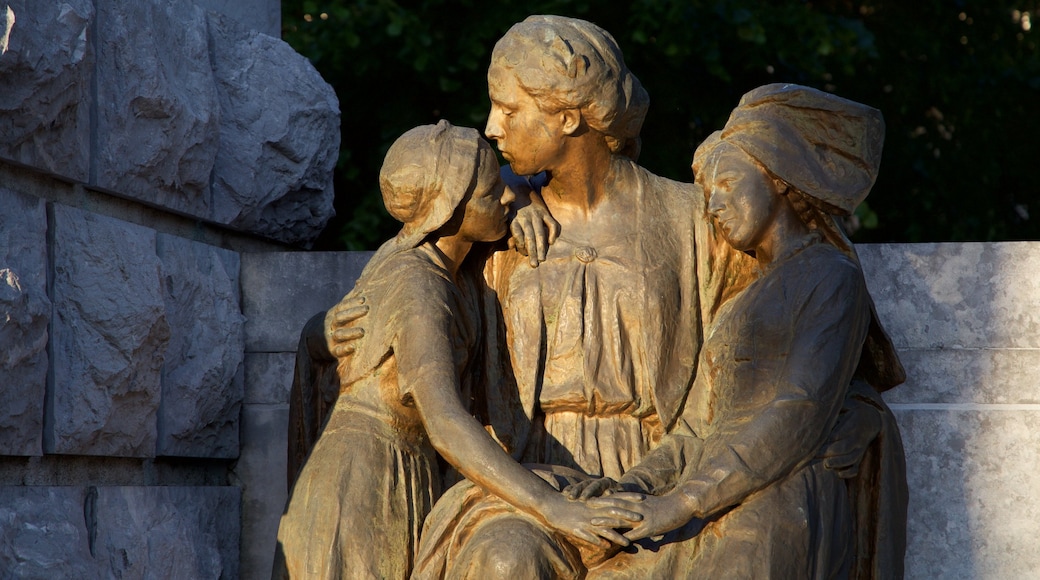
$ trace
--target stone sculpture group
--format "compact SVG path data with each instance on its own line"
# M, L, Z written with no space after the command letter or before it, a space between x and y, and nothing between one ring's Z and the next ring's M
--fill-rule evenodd
M279 531L276 578L656 578L660 577L887 578L902 577L907 495L900 434L879 393L902 382L903 368L873 309L857 257L839 222L866 197L878 173L884 129L879 110L798 85L767 85L744 94L725 126L702 143L693 157L694 184L658 178L636 164L648 98L610 34L587 21L536 15L512 27L494 48L487 78L492 107L485 132L510 165L500 172L492 147L476 131L441 123L409 130L389 149L379 178L384 202L404 228L377 251L350 295L303 330L291 403L289 478L293 488Z

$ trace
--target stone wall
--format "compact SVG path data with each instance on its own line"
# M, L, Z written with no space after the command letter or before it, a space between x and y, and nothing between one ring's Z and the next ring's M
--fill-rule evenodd
M1040 553L1035 548L1040 529L1040 437L1040 282L1040 243L862 245L859 249L865 273L881 319L892 336L908 372L908 382L885 394L901 427L907 457L910 497L906 578L1031 578L1040 567ZM302 325L313 313L329 307L350 289L368 254L271 254L243 255L244 308L247 315L246 340L247 401L244 422L255 421L257 436L245 441L239 465L248 460L251 470L273 474L271 481L246 491L248 512L242 534L256 554L243 554L243 564L261 576L270 562L279 517L286 498L285 481L287 402L292 379L293 355ZM285 279L289 261L299 274L294 280ZM250 391L259 395L250 402Z
M277 0L234 2L179 0L0 0L0 523L0 578L231 578L246 577L240 550L244 493L253 483L239 457L252 423L243 420L246 391L246 324L241 290L243 254L306 247L332 215L332 172L338 152L339 110L335 94L306 60L277 38L280 6Z

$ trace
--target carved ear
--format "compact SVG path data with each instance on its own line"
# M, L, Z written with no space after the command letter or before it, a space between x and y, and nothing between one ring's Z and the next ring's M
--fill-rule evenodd
M576 133L580 127L582 122L581 112L577 109L565 109L559 113L562 118L562 129L565 135L572 135Z
M784 181L778 178L773 178L773 182L775 190L778 194L782 195L786 195L790 188L788 184Z

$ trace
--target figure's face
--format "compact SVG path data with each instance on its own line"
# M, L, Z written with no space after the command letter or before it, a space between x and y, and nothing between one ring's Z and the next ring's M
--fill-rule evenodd
M483 141L480 146L476 183L473 192L469 197L464 207L463 219L459 229L459 234L469 241L478 242L499 240L508 232L509 205L516 197L500 178L498 161L490 147Z
M721 146L714 163L708 163L705 169L705 175L699 177L708 194L708 210L714 219L717 227L728 243L738 250L744 251L753 250L762 243L775 218L778 206L781 202L777 184L758 164L742 151L732 146Z
M499 150L517 175L531 175L551 169L560 159L564 137L562 115L543 112L536 100L520 87L513 72L505 68L493 65L489 70L489 94L492 105L485 131L487 137L495 141Z

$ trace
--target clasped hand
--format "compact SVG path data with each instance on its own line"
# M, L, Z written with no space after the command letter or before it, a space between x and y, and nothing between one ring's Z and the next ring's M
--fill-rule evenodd
M626 547L630 542L646 538L657 537L683 526L693 519L692 511L681 494L673 493L658 496L636 491L625 491L628 487L606 477L578 482L569 486L563 490L564 496L595 509L608 507L623 513L639 515L638 519L628 517L620 526L614 521L591 521L595 525L609 525L616 536L620 536L623 540L607 538ZM627 529L622 534L616 529ZM600 533L600 537L609 537Z

